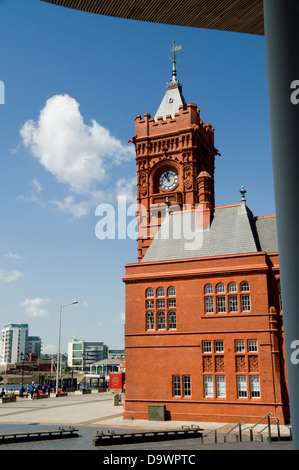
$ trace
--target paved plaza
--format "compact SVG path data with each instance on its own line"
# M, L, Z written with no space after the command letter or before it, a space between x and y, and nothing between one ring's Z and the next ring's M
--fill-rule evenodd
M135 453L140 451L144 455L149 452L180 453L202 455L202 451L229 450L293 450L292 442L283 440L268 442L266 433L263 442L257 436L253 442L249 440L249 434L244 431L242 435L242 442L237 442L235 434L238 429L228 435L226 444L224 440L224 434L233 427L233 424L215 423L136 420L123 420L123 405L114 405L113 394L108 392L79 395L72 392L65 396L52 398L34 399L20 398L15 402L0 404L0 433L49 429L72 426L78 429L78 437L60 439L12 442L4 441L0 446L0 450L4 451L23 450L88 450L98 452L102 459L105 454L111 456L115 452ZM166 439L162 438L154 442L138 442L130 441L123 444L112 438L109 445L99 446L93 446L95 432L101 430L105 431L110 430L118 431L129 430L168 430L180 428L184 426L198 425L205 433L217 428L217 443L215 443L215 433L211 433L201 441L200 437L192 437L181 439ZM289 436L289 431L286 426L280 426L281 436ZM262 430L266 423L255 427L256 431ZM275 427L272 431L273 439L277 435ZM243 423L242 428L247 426Z

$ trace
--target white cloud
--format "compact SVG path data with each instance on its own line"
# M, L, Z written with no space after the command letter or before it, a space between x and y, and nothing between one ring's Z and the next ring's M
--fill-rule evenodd
M36 179L35 178L32 182L33 190L37 193L41 193L43 189L43 187L41 183Z
M115 323L113 324L120 323L121 323L125 321L125 314L126 313L122 312L120 313L114 318L110 320L110 323Z
M49 299L37 298L33 298L35 299L26 299L20 303L21 306L25 308L25 314L30 317L41 318L48 317L49 315L47 311L45 310L44 305L49 302Z
M86 198L78 200L74 195L70 195L66 197L61 201L57 200L51 200L50 203L54 206L61 210L62 212L70 214L74 218L82 217L88 214L91 208L93 208L99 204L100 201L107 200L110 196L103 191L91 191Z
M4 269L0 269L0 283L8 283L16 280L23 276L21 272L14 270L8 271Z
M9 252L4 255L6 258L18 260L23 260L24 258L23 256L19 255L16 253Z
M93 190L98 189L98 185L104 183L111 165L117 165L134 157L132 146L125 145L119 140L111 135L109 131L92 119L90 127L85 124L79 110L79 103L71 97L66 95L56 95L48 99L44 107L41 111L37 122L29 120L23 125L20 131L23 143L45 168L60 182L68 185L71 191L81 195L86 194L90 195ZM67 198L60 204L60 209L72 212L74 205L74 199ZM82 216L85 212L87 207L80 207L77 202L76 208Z
M43 346L43 354L52 354L56 353L57 349L57 345L53 345L49 344L50 345Z
M51 204L55 206L63 212L70 214L74 218L85 216L89 211L89 208L91 204L91 202L87 200L76 202L74 197L72 196L68 196L62 201L55 200L51 201Z
M18 196L18 199L20 199L26 202L35 202L39 204L40 206L44 207L47 205L41 201L41 194L43 190L43 185L36 179L34 179L30 182L29 195L25 196L24 195Z
M119 314L119 318L123 321L125 321L125 312L122 312Z
M120 178L116 183L116 192L118 196L125 196L126 198L126 202L129 203L135 203L136 201L137 194L136 193L136 176L135 176L131 178Z

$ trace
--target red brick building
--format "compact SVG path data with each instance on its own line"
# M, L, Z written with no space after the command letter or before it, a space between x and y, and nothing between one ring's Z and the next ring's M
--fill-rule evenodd
M137 178L137 200L140 205L139 216L138 262L126 265L124 280L126 287L125 351L126 357L126 381L124 418L147 419L149 405L165 405L167 419L178 420L228 422L256 422L270 412L283 424L289 422L288 394L283 341L283 330L278 253L275 216L255 217L246 205L244 188L240 204L215 207L214 188L214 165L218 152L214 145L214 128L209 124L204 124L200 118L199 110L195 104L186 104L177 78L174 59L172 79L154 119L148 114L136 116L136 134L132 140L136 150Z

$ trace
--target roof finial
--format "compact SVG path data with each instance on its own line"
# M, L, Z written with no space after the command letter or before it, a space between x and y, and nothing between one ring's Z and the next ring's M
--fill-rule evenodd
M246 201L245 197L245 193L247 192L244 188L244 186L242 186L240 192L242 195L242 200L241 198L242 203L244 200L244 202Z
M172 54L172 65L173 63L172 72L172 82L177 82L176 61L176 59L177 55L176 52L182 49L182 47L181 45L177 46L175 46L175 42L173 39L173 46L171 50Z

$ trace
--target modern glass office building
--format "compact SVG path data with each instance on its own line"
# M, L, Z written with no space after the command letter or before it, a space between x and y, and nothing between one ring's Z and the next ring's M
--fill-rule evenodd
M68 343L68 365L73 368L78 368L83 370L87 370L94 363L102 360L108 358L108 347L102 342L86 342L83 340L79 340L73 339L72 342Z

